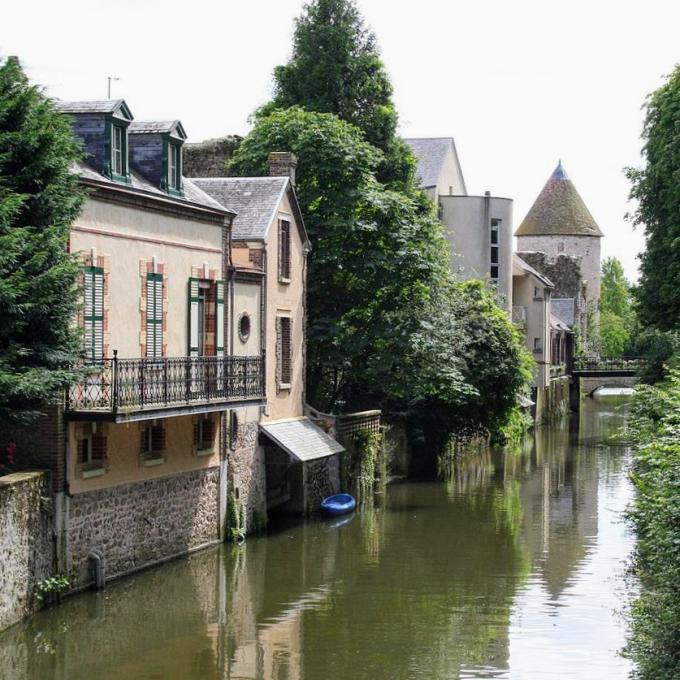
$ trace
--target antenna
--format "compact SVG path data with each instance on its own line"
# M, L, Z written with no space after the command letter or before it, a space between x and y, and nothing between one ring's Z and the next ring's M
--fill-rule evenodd
M107 99L111 99L111 85L112 81L120 81L121 79L120 77L114 76L108 76L107 79L108 83L107 94Z

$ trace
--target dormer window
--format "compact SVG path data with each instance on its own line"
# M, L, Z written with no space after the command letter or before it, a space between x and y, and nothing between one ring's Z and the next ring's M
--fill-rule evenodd
M181 149L179 145L171 142L168 142L168 188L171 192L173 190L178 192L181 191L181 174L180 170L181 164Z
M112 152L111 167L113 174L120 175L124 175L123 158L123 130L120 126L114 125L112 127Z

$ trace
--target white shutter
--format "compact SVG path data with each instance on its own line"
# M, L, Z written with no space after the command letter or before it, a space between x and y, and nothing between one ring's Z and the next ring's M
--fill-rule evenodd
M92 361L97 361L103 358L104 334L104 272L102 267L86 267L84 273L84 327L85 355Z
M147 357L162 357L163 335L163 274L149 273L147 277L146 314L146 347Z
M188 330L188 355L194 357L198 356L199 344L199 279L195 278L189 278L189 298L188 303L189 307Z

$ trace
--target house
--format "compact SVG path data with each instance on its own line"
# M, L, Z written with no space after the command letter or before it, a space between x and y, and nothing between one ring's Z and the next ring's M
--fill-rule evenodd
M233 442L230 454L230 487L236 504L242 509L246 531L261 523L272 513L304 513L317 509L322 498L339 490L339 454L345 449L304 415L305 351L305 316L306 259L310 246L295 192L295 172L297 160L292 153L278 152L269 155L269 177L215 177L193 178L192 182L211 197L235 211L232 234L233 290L232 316L236 325L234 352L245 351L249 343L255 343L248 353L263 351L266 358L266 398L264 406L246 409L239 439Z
M516 231L518 251L522 253L522 258L543 274L550 278L555 285L553 304L555 315L576 332L583 347L587 347L589 326L596 320L600 293L600 253L602 233L560 161Z
M228 300L232 297L230 238L234 214L182 175L182 149L186 135L179 120L136 122L125 100L57 102L58 109L70 117L75 135L82 141L86 159L75 168L88 194L81 213L71 228L69 248L82 262L80 281L84 304L76 322L83 331L84 378L70 388L62 406L51 410L25 439L27 448L39 452L34 462L52 472L58 571L69 574L74 588L90 584L95 574L109 579L219 541L224 538L227 498L227 443L240 414L264 404L264 355L234 353Z
M451 137L436 138L413 138L405 140L417 159L417 172L421 187L436 205L450 247L449 258L451 270L460 274L461 278L476 278L488 280L495 285L505 308L510 312L512 305L512 280L513 274L512 251L512 199L491 196L490 191L480 196L468 195L454 141Z

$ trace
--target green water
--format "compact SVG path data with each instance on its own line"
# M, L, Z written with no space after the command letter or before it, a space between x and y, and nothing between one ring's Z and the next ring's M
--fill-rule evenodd
M521 453L486 451L470 455L455 465L450 480L390 485L378 509L357 514L344 523L315 520L276 528L265 537L249 539L244 546L209 550L110 585L103 594L85 593L0 634L0 678L4 679L123 680L227 679L314 680L329 678L372 680L486 678L567 678L592 679L626 678L629 665L616 653L624 641L624 627L615 611L625 600L624 561L633 543L620 515L632 493L625 473L630 452L622 445L611 445L610 435L622 425L626 413L615 402L588 402L579 421L541 430Z

